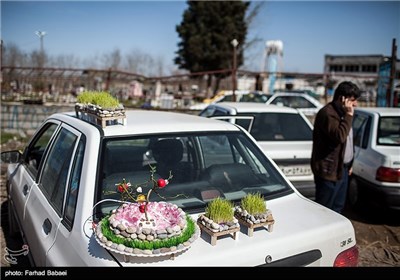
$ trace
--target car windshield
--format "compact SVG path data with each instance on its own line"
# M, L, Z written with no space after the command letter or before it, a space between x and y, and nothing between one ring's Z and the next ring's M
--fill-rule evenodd
M141 188L142 193L146 194L152 186L150 178L152 169L155 170L153 179L157 180L161 178L166 179L170 178L166 187L157 190L157 193L152 192L150 201L166 201L174 203L187 212L203 210L207 203L214 198L221 197L238 203L242 197L249 193L259 193L267 199L284 195L293 191L267 158L262 153L244 133L208 133L203 132L198 134L159 135L123 138L107 138L103 140L99 184L98 200L99 206L97 210L104 214L115 208L117 202L102 201L108 199L120 200L123 196L116 186L124 180L131 183L131 189ZM137 192L129 200L133 201Z
M396 116L397 117L381 117L380 119L378 133L377 141L379 145L387 145L400 146L400 117Z
M275 113L252 113L250 115L254 116L254 121L250 133L258 141L312 141L312 129L299 114ZM237 119L236 123L244 128L248 128L248 121L243 119ZM250 116L244 112L243 114L239 114L239 116Z

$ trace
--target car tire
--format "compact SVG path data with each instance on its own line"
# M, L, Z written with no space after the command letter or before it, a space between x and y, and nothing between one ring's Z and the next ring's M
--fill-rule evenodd
M9 235L11 237L17 237L20 233L19 227L10 201L8 199L8 210L7 208L8 216Z
M360 196L358 182L356 178L352 177L351 176L350 181L348 187L347 197L347 201L350 206L355 209L356 207L357 209L360 204Z

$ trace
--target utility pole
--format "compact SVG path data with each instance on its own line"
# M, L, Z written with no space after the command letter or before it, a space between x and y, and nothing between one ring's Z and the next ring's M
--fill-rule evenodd
M236 95L235 93L237 85L236 87L236 85L237 61L237 52L236 54L238 44L239 44L237 40L235 39L234 38L231 42L231 43L233 47L233 59L232 76L232 82L233 86L232 93L232 101L235 102L236 102Z
M110 86L111 76L112 68L110 67L107 72L107 76L106 80L105 91L108 91Z
M1 43L0 48L0 66L3 66L3 40L1 39L0 45Z
M387 103L388 107L394 107L394 84L396 69L396 63L397 59L396 57L397 49L396 40L397 39L393 38L392 45L391 64L391 70L389 80L388 91L389 99Z

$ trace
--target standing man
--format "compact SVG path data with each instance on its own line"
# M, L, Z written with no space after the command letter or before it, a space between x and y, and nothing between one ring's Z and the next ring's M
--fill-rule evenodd
M354 150L353 145L352 124L354 109L357 105L357 99L360 95L359 88L352 82L346 81L339 84L334 93L333 100L322 108L317 114L314 122L313 139L313 145L311 163L316 189L316 202L321 204L339 213L343 210L345 204L347 191L348 177L351 174Z

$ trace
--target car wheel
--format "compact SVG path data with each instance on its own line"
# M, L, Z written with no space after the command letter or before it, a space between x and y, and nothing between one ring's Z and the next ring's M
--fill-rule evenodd
M350 180L349 186L348 187L347 200L350 206L354 208L357 208L359 205L360 201L360 197L358 183L357 181L353 176Z
M10 237L16 237L20 232L18 224L16 219L15 214L11 205L11 203L8 199L8 210L7 208L8 215L8 219L9 233Z

